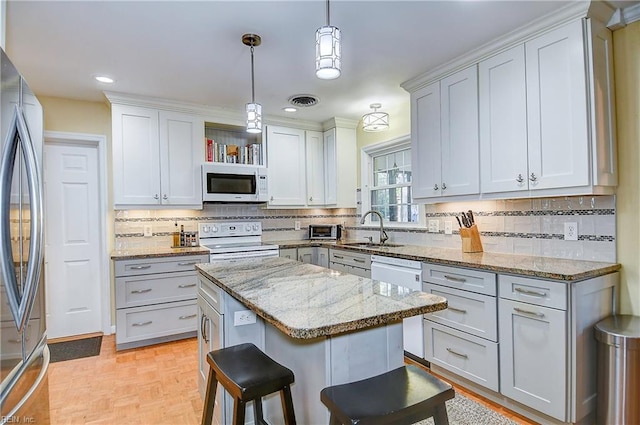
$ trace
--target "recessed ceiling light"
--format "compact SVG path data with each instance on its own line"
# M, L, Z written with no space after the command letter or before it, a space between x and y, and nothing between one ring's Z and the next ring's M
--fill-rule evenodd
M106 76L100 75L94 77L98 82L110 84L114 82L114 79Z
M297 110L296 108L292 107L286 107L282 109L286 112L296 112Z

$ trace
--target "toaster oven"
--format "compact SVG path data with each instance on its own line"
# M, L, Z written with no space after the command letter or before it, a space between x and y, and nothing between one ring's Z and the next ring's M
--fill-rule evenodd
M341 239L342 231L342 226L335 224L310 224L309 227L308 236L310 240L337 240Z

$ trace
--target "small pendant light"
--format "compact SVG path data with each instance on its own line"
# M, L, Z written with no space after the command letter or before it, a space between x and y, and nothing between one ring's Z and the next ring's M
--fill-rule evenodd
M254 34L244 34L242 37L243 44L250 46L251 54L251 84L252 94L251 103L246 103L247 124L246 131L250 133L262 133L262 106L258 103L255 102L254 71L254 47L261 45L261 36Z
M369 132L383 131L389 128L389 114L382 112L378 112L377 109L381 107L381 103L375 103L370 105L370 108L374 110L374 112L366 113L362 118L363 126L363 130Z
M330 13L329 0L326 3L327 24L317 29L316 34L316 76L321 79L334 79L339 77L341 73L341 37L340 30L336 27L330 25Z

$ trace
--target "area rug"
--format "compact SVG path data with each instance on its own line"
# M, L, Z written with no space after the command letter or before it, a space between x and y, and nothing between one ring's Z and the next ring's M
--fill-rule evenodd
M102 341L102 336L94 337L56 343L48 344L50 352L50 361L55 362L64 361L99 355Z
M446 402L446 406L450 425L517 425L517 423L494 411L456 392L455 397ZM434 425L433 418L418 422L417 425Z

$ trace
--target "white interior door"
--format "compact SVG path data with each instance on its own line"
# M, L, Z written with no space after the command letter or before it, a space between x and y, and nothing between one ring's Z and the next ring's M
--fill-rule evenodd
M101 262L100 251L101 243L100 224L98 146L51 144L45 144L44 175L45 179L45 218L46 240L45 263L46 272L45 281L46 289L48 338L55 338L101 331Z

